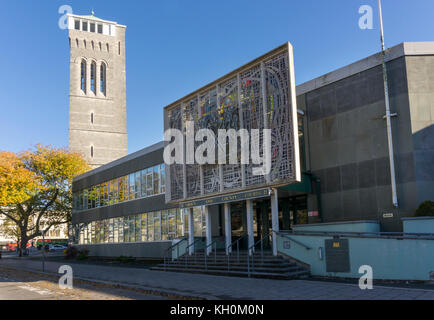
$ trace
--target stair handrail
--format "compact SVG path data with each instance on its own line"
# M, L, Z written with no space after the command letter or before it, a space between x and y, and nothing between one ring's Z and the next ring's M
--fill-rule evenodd
M189 249L190 247L195 245L198 242L203 240L200 238L198 239L196 239L190 244L186 247L185 260L185 264L187 267L187 262L189 254ZM196 254L195 256L195 262L196 260ZM196 249L193 250L196 251Z
M177 246L177 258L179 258L179 245L184 241L188 239L185 237L182 238L182 239L173 245L166 249L164 255L163 254L164 268L166 272L167 270L166 261L166 257L169 258L169 251L170 249L170 253L172 253L175 246L176 248Z
M216 239L209 244L205 246L204 251L205 269L206 271L207 269L207 260L208 252L207 252L209 247L214 245L214 263L216 263L216 258L217 244L217 240L219 239Z
M274 231L276 234L286 238L303 247L307 250L313 249L312 248L305 244L295 239L284 233L280 232Z
M250 254L252 251L251 259L252 257L252 272L254 272L254 249L260 242L261 246L261 260L263 264L263 241L268 238L270 237L270 233L266 233L266 234L262 236L259 240L252 244L248 249L247 261L248 263L248 277L250 277Z
M229 248L232 250L233 250L233 247L236 243L237 245L237 258L239 263L239 243L240 241L248 236L248 234L244 234L243 236L234 241L229 245L227 246L226 250L228 257L230 253Z
M226 247L227 262L228 268L228 273L230 270L230 254L232 253L233 247L236 243L237 247L237 260L238 264L240 262L239 255L239 243L240 241L248 236L248 234L244 234L243 236L234 241Z

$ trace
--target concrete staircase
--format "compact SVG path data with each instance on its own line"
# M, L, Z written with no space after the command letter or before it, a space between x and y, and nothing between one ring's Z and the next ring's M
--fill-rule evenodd
M237 252L233 252L229 257L229 268L228 265L228 257L224 251L217 251L215 255L212 251L205 261L204 250L195 252L193 255L184 255L175 260L166 262L166 265L162 264L149 269L153 270L177 272L198 273L228 276L248 277L250 272L250 277L276 279L294 279L305 278L309 276L309 271L304 267L288 260L280 256L274 256L268 251L264 251L263 258L260 252L256 252L253 257L253 264L251 256L248 264L247 251L240 251L238 257Z

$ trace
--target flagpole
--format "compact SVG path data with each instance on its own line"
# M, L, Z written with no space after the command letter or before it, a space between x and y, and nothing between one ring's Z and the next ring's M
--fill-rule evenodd
M386 114L387 132L389 153L390 171L391 178L392 198L393 205L398 209L398 204L396 182L395 166L394 155L394 151L392 134L391 121L390 104L389 95L388 82L385 51L384 36L383 24L382 11L381 0L378 0L380 27L381 42L382 56L383 76L384 86L385 100Z

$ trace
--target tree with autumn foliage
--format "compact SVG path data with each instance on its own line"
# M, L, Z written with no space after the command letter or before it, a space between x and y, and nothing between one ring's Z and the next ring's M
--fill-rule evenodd
M28 241L40 236L51 228L71 221L72 205L72 178L89 170L88 166L81 154L75 153L65 149L48 146L37 145L34 150L22 152L17 154L9 152L0 152L0 213L19 230L20 255L27 245Z

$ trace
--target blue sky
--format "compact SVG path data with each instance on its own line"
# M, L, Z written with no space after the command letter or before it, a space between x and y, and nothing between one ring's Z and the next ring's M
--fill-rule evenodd
M212 1L208 0L112 1L106 0L60 1L0 0L0 40L0 150L18 151L27 149L38 143L49 144L60 147L68 144L69 49L67 31L58 28L59 7L64 4L71 5L75 14L90 14L92 7L98 17L127 25L127 103L128 149L130 153L161 140L163 132L163 107L281 44L290 41L294 47L295 71L296 83L299 84L379 51L379 36L376 0L261 0L224 0ZM434 0L383 0L386 46L390 47L404 41L434 41ZM374 7L374 30L362 30L358 28L359 7L365 3Z

